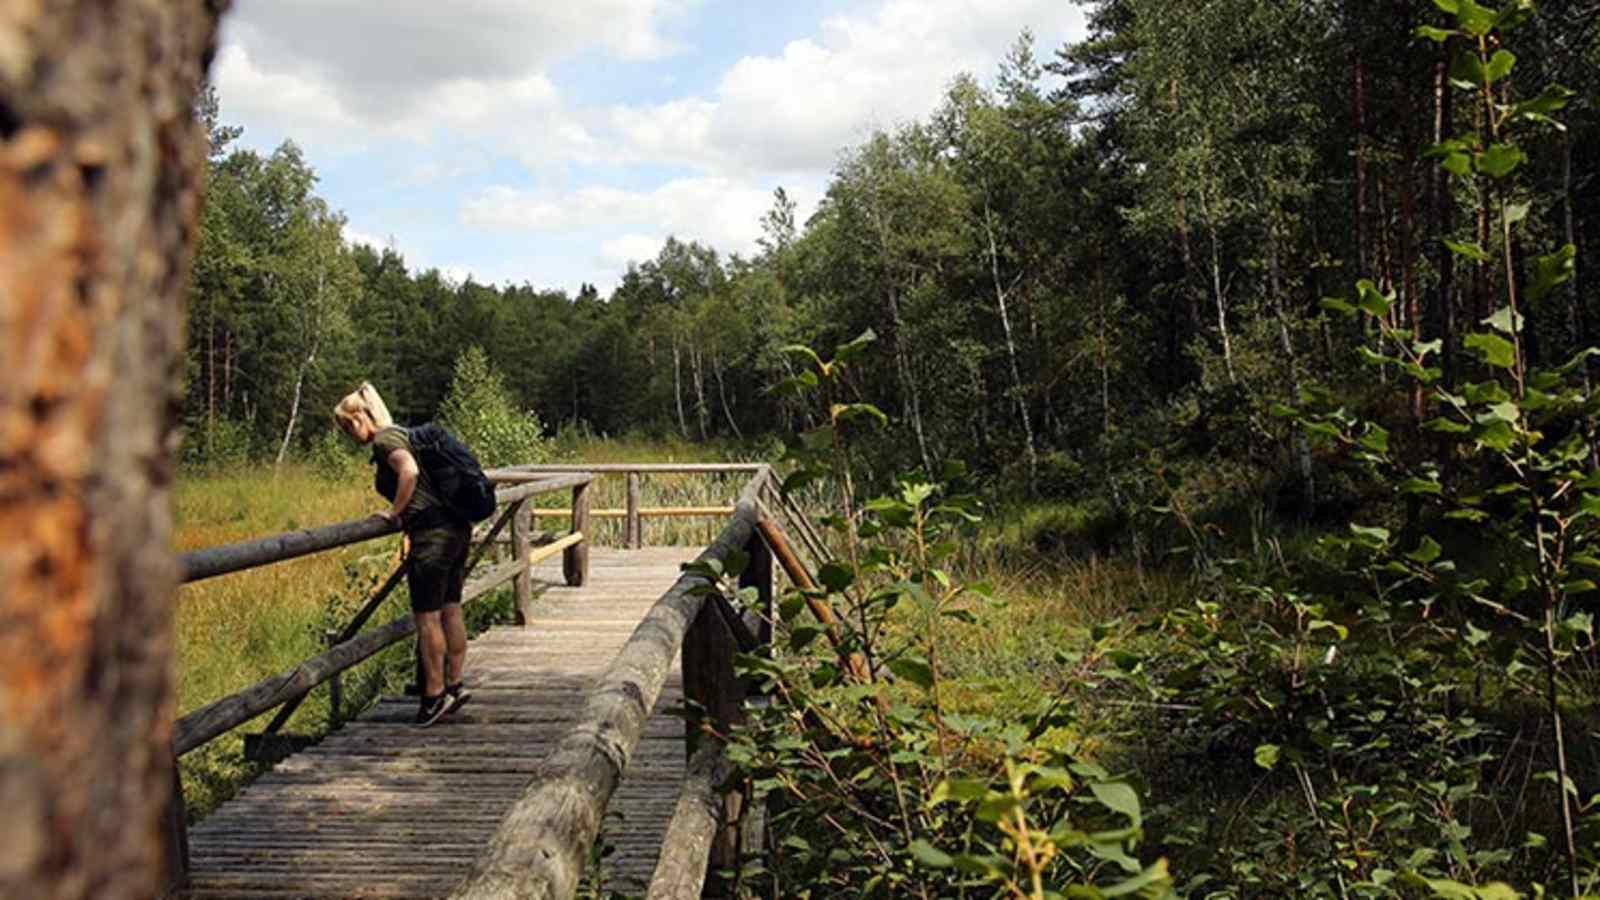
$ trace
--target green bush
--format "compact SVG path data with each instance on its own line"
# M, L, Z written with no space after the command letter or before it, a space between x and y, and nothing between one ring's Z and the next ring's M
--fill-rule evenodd
M546 461L550 457L549 447L542 436L543 426L533 412L518 409L509 391L481 348L472 345L456 359L452 382L439 411L439 421L468 445L485 468Z

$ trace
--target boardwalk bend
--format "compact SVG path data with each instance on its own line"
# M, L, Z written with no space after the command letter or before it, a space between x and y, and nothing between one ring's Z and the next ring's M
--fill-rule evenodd
M471 644L467 679L475 698L460 713L428 730L409 726L415 700L388 697L314 744L280 732L310 690L327 682L337 702L339 674L412 633L410 616L367 627L385 597L404 579L403 561L323 653L284 673L184 715L175 725L175 753L179 756L276 708L263 734L247 735L247 754L282 761L199 824L185 830L180 797L174 804L173 896L189 898L570 898L587 875L607 891L654 898L700 897L708 871L761 848L762 816L736 793L722 793L726 763L716 742L704 736L696 717L736 718L744 702L732 657L768 643L775 559L796 581L806 581L806 565L783 537L791 533L815 566L828 552L797 506L779 493L767 465L524 466L493 471L500 508L476 542L464 600L470 602L511 583L517 622L487 630ZM184 554L185 581L212 577L392 534L396 526L375 517ZM735 478L727 506L642 508L641 481L652 476ZM720 595L700 591L707 579L679 571L690 559L725 561L749 555L740 583L755 586L759 609L739 610ZM644 545L646 520L692 516L722 520L715 539L705 548ZM592 485L614 475L626 480L625 507L591 509ZM572 524L565 536L534 535L533 523L558 515ZM619 546L592 546L604 519L621 520ZM536 508L534 497L570 490L570 508Z

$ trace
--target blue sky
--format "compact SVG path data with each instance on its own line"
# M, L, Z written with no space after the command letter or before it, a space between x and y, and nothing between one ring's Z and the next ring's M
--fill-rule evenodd
M725 252L750 252L774 189L782 185L806 215L814 208L839 152L879 129L927 115L953 77L966 70L986 81L1020 31L1033 31L1041 58L1082 33L1082 10L1067 0L908 0L731 3L712 0L595 0L567 6L532 0L249 0L233 7L213 71L226 121L245 127L242 144L266 152L288 137L300 144L321 177L320 193L349 217L348 237L397 248L414 268L438 267L453 278L574 289L586 281L608 292L631 261L651 258L667 235L706 242Z

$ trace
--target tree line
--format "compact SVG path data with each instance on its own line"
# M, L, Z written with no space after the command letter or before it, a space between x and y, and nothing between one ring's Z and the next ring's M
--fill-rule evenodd
M342 216L316 195L314 169L292 142L267 155L229 147L236 135L202 102L213 139L210 183L191 298L186 403L192 457L242 452L279 457L318 438L333 398L363 376L393 395L403 420L435 414L457 355L480 345L519 403L549 427L671 433L693 440L749 438L803 429L811 412L768 387L798 373L785 345L834 346L870 329L881 337L846 389L892 413L894 431L869 462L884 473L909 462L930 472L959 457L1018 491L1057 495L1116 480L1135 458L1218 455L1282 475L1288 496L1316 499L1312 452L1295 428L1269 413L1313 382L1368 378L1350 362L1357 347L1378 347L1380 328L1331 315L1321 302L1365 278L1396 299L1383 325L1437 340L1447 388L1471 365L1458 336L1497 311L1499 266L1460 247L1490 248L1496 225L1469 191L1443 177L1428 150L1483 112L1459 98L1449 49L1418 34L1441 10L1406 0L1221 0L1178 8L1166 0L1089 0L1087 39L1041 53L1024 32L991 81L957 76L934 111L844 149L816 212L803 223L781 188L763 219L758 253L743 255L669 238L656 257L630 266L611 295L451 281L435 270L413 271L396 251L346 242ZM1577 276L1527 314L1530 362L1561 359L1592 339L1592 295L1584 263L1600 215L1595 98L1600 86L1600 4L1588 0L1543 3L1531 26L1503 36L1517 63L1494 88L1503 99L1534 99L1552 82L1571 88L1564 129L1547 128L1529 142L1513 188L1527 219L1512 264L1531 265L1520 243L1576 245ZM1384 368L1374 376L1397 393L1396 420L1418 426L1426 415L1421 387Z

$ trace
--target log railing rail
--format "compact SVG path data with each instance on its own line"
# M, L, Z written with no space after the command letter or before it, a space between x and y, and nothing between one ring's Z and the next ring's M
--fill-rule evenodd
M269 734L281 727L311 689L413 633L415 626L411 616L400 617L368 632L359 630L401 580L408 562L402 561L350 622L331 648L290 670L202 706L178 719L174 727L174 751L180 756L280 705L286 708L268 728ZM399 532L399 525L380 516L360 519L181 554L179 563L186 582L254 568ZM572 488L575 509L583 504L584 489L593 478L585 473L572 473L496 489L496 501L502 512L468 559L469 573L501 530L519 516L528 497ZM514 579L526 579L530 566L526 550L467 583L463 591L463 602L469 602ZM568 555L567 582L580 585L587 571L587 549L582 541L579 515L574 522L574 533L580 536L564 548ZM526 616L526 605L518 589L518 617Z
M684 693L688 704L724 727L741 714L745 694L733 671L733 655L755 648L741 645L734 632L750 633L743 616L730 609L705 575L692 565L648 612L587 697L578 722L547 757L526 793L514 803L464 884L451 896L457 900L510 900L514 898L572 898L611 798L636 748L675 659L682 653ZM726 837L740 802L739 797L705 798L712 774L720 770L719 747L696 757L695 771L668 832L676 835L674 844L663 846L656 877L666 886L650 896L697 896L707 867L729 863ZM770 466L702 467L697 471L753 471L740 495L734 513L713 542L694 561L727 564L737 551L749 554L744 580L766 578L755 585L762 608L756 617L770 621L773 569L758 526L762 516L761 494L772 478ZM691 720L691 749L711 744ZM707 803L719 807L720 815L707 814ZM626 474L636 467L616 467Z
M509 481L521 479L558 477L580 471L599 477L620 475L626 478L626 507L594 509L589 514L593 519L620 519L624 520L622 541L625 548L634 549L644 546L644 520L655 518L724 518L736 513L735 507L724 504L644 508L642 484L644 477L653 475L745 475L754 478L760 477L766 489L772 490L769 465L762 463L607 463L582 465L570 464L530 464L490 470L490 477ZM536 518L561 518L569 514L561 509L537 508L530 514Z

